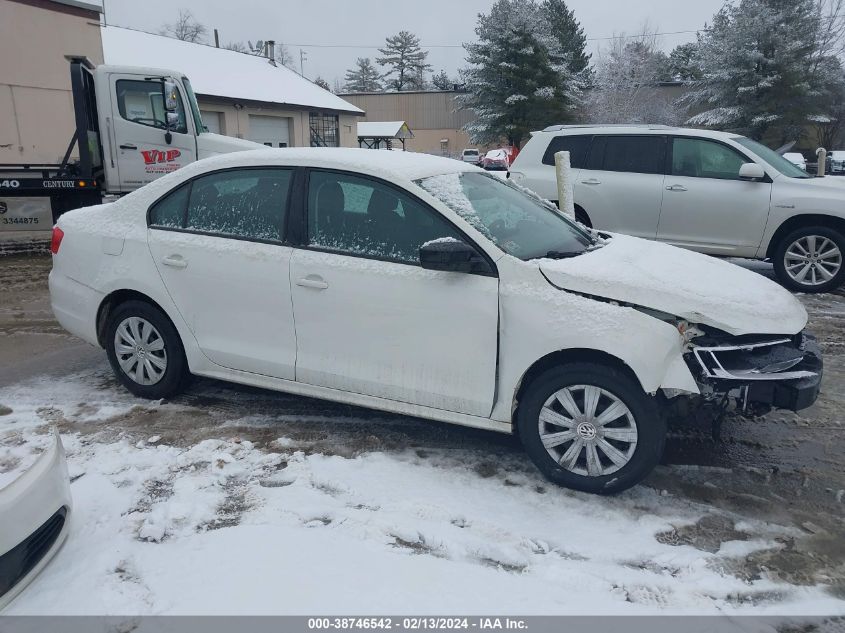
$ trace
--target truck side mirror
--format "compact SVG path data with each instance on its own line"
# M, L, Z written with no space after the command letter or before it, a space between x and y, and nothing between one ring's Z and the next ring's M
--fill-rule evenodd
M176 83L170 80L165 79L163 82L164 104L166 112L171 113L177 112L179 99L178 94L178 89Z

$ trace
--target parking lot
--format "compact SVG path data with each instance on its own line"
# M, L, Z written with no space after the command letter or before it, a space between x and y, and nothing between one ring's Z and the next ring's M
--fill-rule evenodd
M259 588L253 599L236 603L223 589L168 599L167 556L175 567L185 551L213 555L214 565L245 566L282 554L268 550L237 552L240 526L269 530L296 551L297 544L337 557L330 543L353 537L383 547L374 559L373 601L333 601L332 610L374 611L410 556L431 559L430 579L461 578L449 565L468 565L491 589L462 611L578 612L612 597L606 612L636 612L637 607L686 612L764 611L805 613L845 610L845 530L845 293L800 296L825 355L825 374L820 400L800 414L776 411L752 420L729 415L719 443L713 441L705 418L674 421L663 464L643 485L616 497L600 498L555 488L540 477L515 438L201 379L175 401L150 403L133 399L114 379L104 353L68 336L52 318L47 290L48 256L13 256L0 260L0 446L11 447L55 424L66 442L77 509L76 523L60 556L13 606L12 613L191 612L267 611L273 591ZM551 579L571 588L570 598L548 598L538 588ZM454 607L446 591L437 590L426 604L431 613ZM233 569L223 588L252 577L245 569ZM318 595L309 592L296 607L304 613L317 605ZM90 557L104 538L110 545L83 568L72 562ZM72 566L79 589L64 591ZM768 264L742 264L771 277ZM85 600L85 586L100 588L96 599ZM573 600L580 593L596 595L594 602ZM208 563L198 563L194 574L206 573ZM94 499L106 486L112 496ZM483 489L483 503L472 500ZM292 604L276 604L280 613Z

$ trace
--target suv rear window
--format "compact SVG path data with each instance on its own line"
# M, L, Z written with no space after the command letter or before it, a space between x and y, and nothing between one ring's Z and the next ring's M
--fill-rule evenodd
M664 174L665 168L666 137L657 135L641 136L628 135L624 136L612 136L596 137L591 149L588 169L647 174Z
M544 154L542 161L543 164L552 166L555 164L554 155L560 151L570 151L570 163L572 168L583 168L586 164L586 160L592 137L588 135L565 135L552 138Z

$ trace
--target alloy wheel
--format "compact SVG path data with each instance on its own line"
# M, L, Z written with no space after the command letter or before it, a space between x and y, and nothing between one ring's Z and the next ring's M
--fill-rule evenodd
M826 237L817 235L805 235L792 242L786 250L784 256L784 267L790 278L798 284L805 286L817 286L827 283L839 273L843 263L841 251L834 241Z
M167 368L167 353L164 340L156 328L146 319L139 317L129 317L120 322L115 332L114 343L114 348L118 363L125 374L132 380L141 385L153 385L159 382L164 375Z
M547 399L539 413L539 426L540 438L549 455L564 469L576 474L593 477L609 475L624 467L631 459L636 449L638 436L637 427L632 413L622 400L609 391L593 385L572 385L559 390Z

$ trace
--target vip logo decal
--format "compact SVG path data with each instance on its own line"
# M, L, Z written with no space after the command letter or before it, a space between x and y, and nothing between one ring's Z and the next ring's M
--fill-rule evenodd
M173 149L165 151L155 150L141 150L145 165L150 165L164 163L171 163L181 156L181 152L177 149Z
M146 174L162 175L177 170L182 166L180 161L176 160L182 155L179 149L172 149L164 151L153 149L151 150L141 150L140 152L144 161L144 170Z

